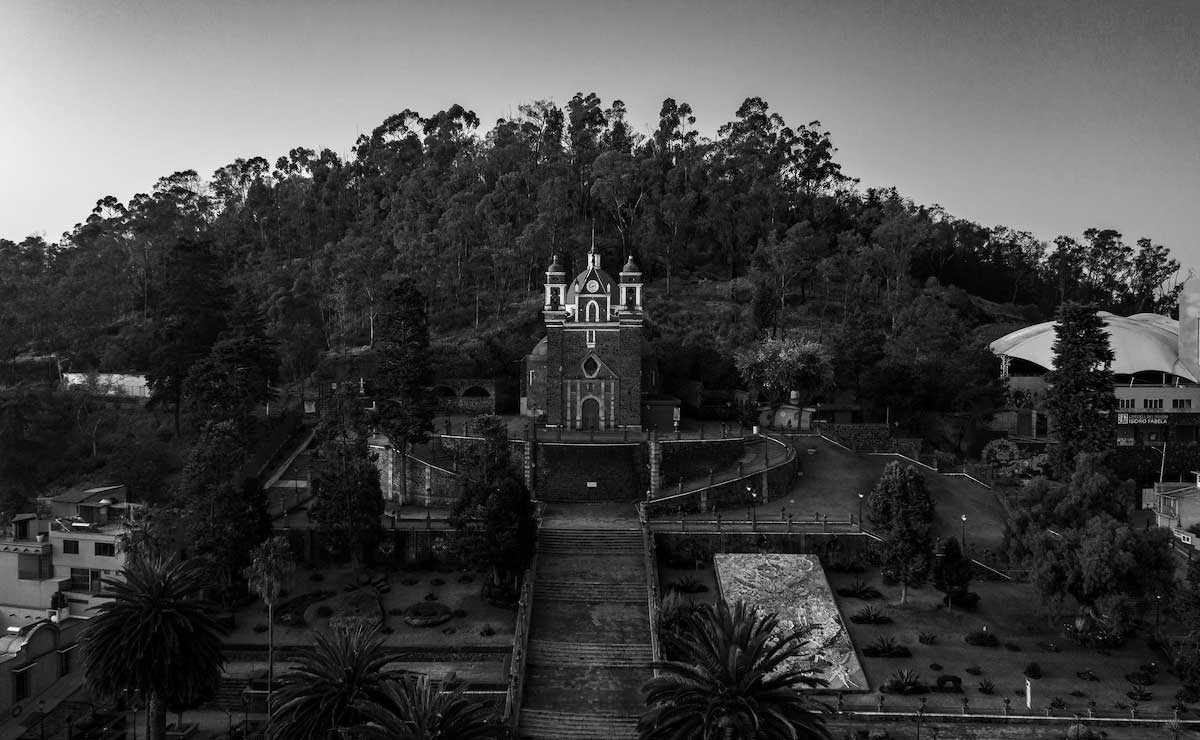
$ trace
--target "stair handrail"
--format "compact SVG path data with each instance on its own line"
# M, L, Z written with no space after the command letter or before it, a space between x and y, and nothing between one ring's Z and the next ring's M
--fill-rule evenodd
M652 661L657 662L662 660L661 648L659 638L660 608L659 583L655 550L654 534L650 526L644 502L637 502L638 516L643 538L643 550L646 573L648 616L650 631L651 655ZM655 677L659 674L658 669L654 669Z
M534 553L529 566L524 575L518 604L519 608L514 631L513 650L510 666L504 712L502 720L510 726L515 737L518 731L520 710L523 696L525 665L528 647L534 587L534 576L537 568L539 527L535 532Z

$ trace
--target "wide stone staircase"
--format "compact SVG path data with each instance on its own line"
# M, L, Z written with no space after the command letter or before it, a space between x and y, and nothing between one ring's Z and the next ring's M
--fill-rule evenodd
M650 675L651 652L642 535L635 518L597 529L551 521L544 524L539 535L538 571L535 580L523 702L520 714L519 737L535 739L619 740L637 737L636 723L642 707L640 687Z

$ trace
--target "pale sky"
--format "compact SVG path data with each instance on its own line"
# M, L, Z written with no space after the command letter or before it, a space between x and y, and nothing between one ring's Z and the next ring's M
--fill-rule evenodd
M0 0L0 236L16 240L37 232L52 240L88 215L96 200L111 193L124 201L176 170L194 169L204 176L238 157L264 156L272 161L296 145L348 154L356 136L407 107L427 116L457 102L478 113L486 129L525 102L547 98L563 105L578 91L626 101L634 128L648 133L664 96L693 105L701 131L711 136L747 96L761 96L792 125L819 119L831 133L845 171L869 186L897 186L904 195L987 225L1003 224L1048 239L1092 226L1117 228L1131 242L1144 235L1166 245L1187 267L1200 268L1200 0L1059 0L745 1L741 2L514 0L492 2L108 1Z

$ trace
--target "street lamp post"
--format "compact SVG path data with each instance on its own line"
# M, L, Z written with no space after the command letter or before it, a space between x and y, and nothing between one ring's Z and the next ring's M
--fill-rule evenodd
M859 504L858 511L858 527L860 532L864 531L863 530L863 507L865 496L863 493L858 493Z
M1155 596L1155 624L1156 630L1159 626L1160 622L1160 607L1162 596L1160 593Z
M964 513L961 517L961 537L962 549L965 557L967 548L966 549L965 529L967 517Z

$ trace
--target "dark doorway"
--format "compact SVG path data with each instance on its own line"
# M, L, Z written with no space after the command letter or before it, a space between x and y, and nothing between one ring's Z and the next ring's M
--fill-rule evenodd
M582 424L581 428L584 430L598 430L600 426L599 414L600 410L599 402L593 398L588 398L583 401L581 410L582 420Z

